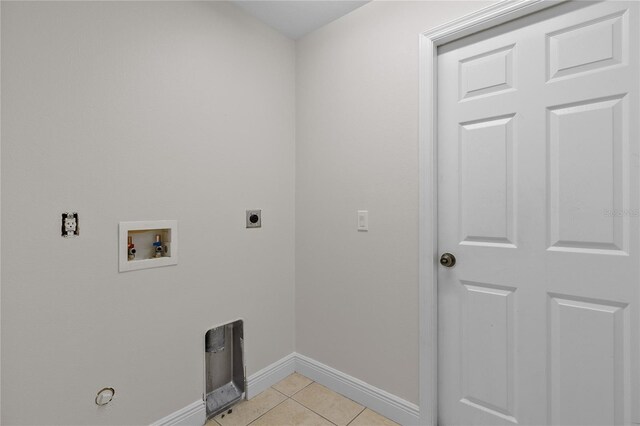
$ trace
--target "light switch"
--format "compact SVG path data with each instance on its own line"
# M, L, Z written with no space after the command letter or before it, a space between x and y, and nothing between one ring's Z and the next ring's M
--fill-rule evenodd
M366 210L358 210L357 215L357 230L360 231L368 231L368 211Z

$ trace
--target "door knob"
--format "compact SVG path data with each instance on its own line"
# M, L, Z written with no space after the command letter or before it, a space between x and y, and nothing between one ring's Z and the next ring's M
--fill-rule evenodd
M456 259L454 255L450 253L446 252L441 255L440 262L441 265L447 267L452 267L456 264Z

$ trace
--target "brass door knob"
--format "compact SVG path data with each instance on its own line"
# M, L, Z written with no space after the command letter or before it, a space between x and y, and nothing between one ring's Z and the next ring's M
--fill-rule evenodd
M456 259L454 255L448 252L441 255L440 262L441 265L447 267L452 267L456 264Z

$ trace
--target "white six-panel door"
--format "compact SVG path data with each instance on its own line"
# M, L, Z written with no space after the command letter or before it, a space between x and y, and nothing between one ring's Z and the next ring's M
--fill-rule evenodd
M639 202L640 188L639 7L637 2L568 2L438 48L438 245L440 252L452 252L458 260L454 268L438 267L439 423L445 425L506 425L511 424L604 425L640 423L639 406L640 251Z

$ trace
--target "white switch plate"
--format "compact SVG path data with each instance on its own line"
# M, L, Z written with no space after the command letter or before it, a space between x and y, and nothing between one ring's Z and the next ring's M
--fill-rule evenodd
M366 210L358 210L357 213L357 230L360 231L368 231L368 211Z

